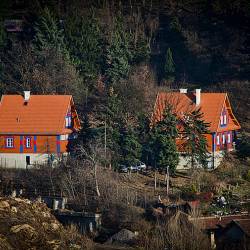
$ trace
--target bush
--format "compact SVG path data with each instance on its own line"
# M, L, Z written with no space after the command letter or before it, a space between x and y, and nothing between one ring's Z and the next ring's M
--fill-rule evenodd
M250 171L249 169L246 175L246 180L250 182Z
M243 134L241 139L237 146L237 153L240 158L246 158L250 157L250 137L249 137L244 134Z

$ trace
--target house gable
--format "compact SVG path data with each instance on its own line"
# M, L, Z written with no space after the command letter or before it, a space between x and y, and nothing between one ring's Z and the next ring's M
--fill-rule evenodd
M238 130L241 128L239 123L235 116L234 116L230 103L228 96L227 94L221 110L219 119L218 120L217 132L228 131Z

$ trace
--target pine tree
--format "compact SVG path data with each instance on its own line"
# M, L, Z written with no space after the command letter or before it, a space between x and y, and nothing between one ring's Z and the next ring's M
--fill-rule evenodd
M80 72L83 77L87 80L94 80L98 75L100 71L100 66L103 60L102 57L103 56L102 49L102 43L103 43L101 35L100 26L97 20L94 16L94 13L91 13L88 17L75 16L71 16L66 19L65 28L66 43L72 59L77 68Z
M151 165L159 169L165 170L169 167L173 173L174 172L179 161L179 158L176 146L175 140L178 134L177 127L176 129L177 122L176 117L172 113L170 108L167 108L164 114L162 121L158 122L153 128L150 133L149 143L150 149L150 155Z
M109 81L112 85L114 84L122 78L126 78L128 74L130 69L130 65L132 58L132 53L129 46L130 46L130 35L125 30L122 18L118 16L115 20L115 25L111 41L107 49L106 62L106 75Z
M200 109L191 112L191 114L187 115L186 114L186 118L184 122L184 141L185 141L184 145L187 155L190 159L191 167L193 168L198 165L200 165L205 168L206 168L208 163L207 160L207 152L208 154L207 147L207 143L205 135L206 134L208 133L209 124L203 121L203 114Z
M141 159L142 147L139 141L139 139L134 129L135 128L130 127L128 128L122 128L120 134L120 142L121 154L123 161L123 163L130 165Z
M59 21L57 19L50 11L48 8L45 8L41 16L35 26L35 32L36 32L34 40L34 45L40 50L49 49L53 49L62 54L67 55L67 52L64 39L64 32Z
M174 81L175 77L175 68L172 52L170 48L167 49L167 50L165 62L164 69L164 76L166 80L170 81Z

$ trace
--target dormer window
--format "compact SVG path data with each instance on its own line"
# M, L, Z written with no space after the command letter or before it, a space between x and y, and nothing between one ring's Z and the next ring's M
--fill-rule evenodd
M71 116L66 116L65 120L65 124L66 128L71 128L72 124L72 121Z
M221 127L225 127L226 126L228 121L227 120L227 114L225 109L224 109L220 117L220 125Z

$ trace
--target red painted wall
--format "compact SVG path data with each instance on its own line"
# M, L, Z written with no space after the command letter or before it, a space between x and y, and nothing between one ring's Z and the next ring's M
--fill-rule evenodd
M23 135L23 142L21 142L20 137L20 135L0 135L0 153L20 153L20 144L24 145L23 146L23 153L51 153L57 154L57 146L59 143L60 147L60 152L62 153L67 152L67 150L68 140L62 141L57 142L57 138L56 135L40 135L36 136L36 142L35 142L34 137L33 135L28 137L31 137L31 148L26 148L26 144L25 137L29 135ZM13 137L14 139L14 148L6 148L6 138L8 137ZM36 143L36 152L35 152L34 147L35 143Z

